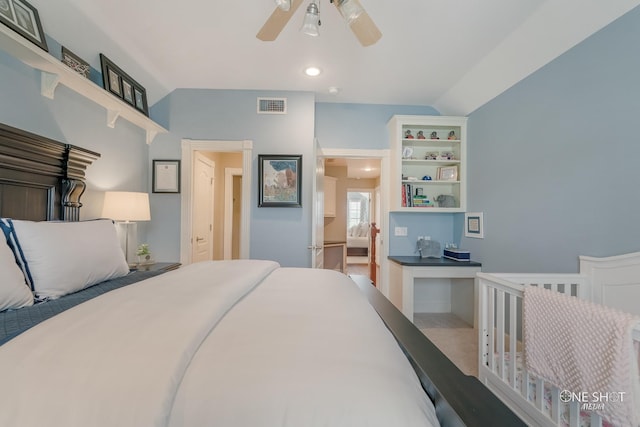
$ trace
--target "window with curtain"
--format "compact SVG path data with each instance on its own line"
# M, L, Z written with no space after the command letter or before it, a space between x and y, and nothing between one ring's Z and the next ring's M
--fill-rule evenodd
M361 223L369 223L369 209L371 196L369 192L353 192L349 191L347 195L348 202L347 207L347 228L349 229L352 227Z

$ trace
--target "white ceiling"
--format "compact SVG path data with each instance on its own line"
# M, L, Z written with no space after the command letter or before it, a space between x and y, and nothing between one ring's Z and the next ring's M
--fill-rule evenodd
M333 167L338 166L347 167L347 178L356 179L371 179L379 177L381 165L380 159L376 158L353 158L342 157L338 158L325 158L325 167Z
M306 0L275 42L263 42L254 37L275 8L273 0L216 1L187 0L29 0L38 10L46 33L99 69L98 53L103 53L145 87L151 105L176 88L193 88L313 91L318 102L337 102L433 106L443 114L466 115L640 3L639 0L361 0L362 4L384 35L374 46L362 48L329 0L319 0L322 24L319 37L313 38L298 32L308 1ZM314 79L303 76L303 68L314 64L324 71ZM327 93L332 85L341 89L337 95Z

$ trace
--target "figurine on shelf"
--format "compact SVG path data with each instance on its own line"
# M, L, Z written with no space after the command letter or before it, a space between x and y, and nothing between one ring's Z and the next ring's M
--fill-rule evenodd
M438 153L436 152L427 152L425 155L425 160L436 160L438 157Z
M449 132L448 136L448 140L456 140L457 138L455 133L456 132L452 130L452 131Z
M411 130L407 130L405 133L405 139L414 139L414 135L413 137Z
M417 139L426 139L422 130L418 131L417 135Z
M439 139L439 138L436 131L434 131L430 134L430 138L435 140Z

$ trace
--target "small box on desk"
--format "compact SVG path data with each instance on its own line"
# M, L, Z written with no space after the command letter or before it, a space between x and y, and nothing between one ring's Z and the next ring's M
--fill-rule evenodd
M456 249L444 249L444 257L450 259L452 259L458 261L470 261L470 252L466 250Z

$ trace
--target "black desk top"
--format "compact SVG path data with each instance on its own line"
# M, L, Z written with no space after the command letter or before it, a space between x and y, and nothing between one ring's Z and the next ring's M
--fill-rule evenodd
M388 259L403 266L430 267L481 267L481 263L473 261L458 261L447 258L422 258L419 256L388 256Z

